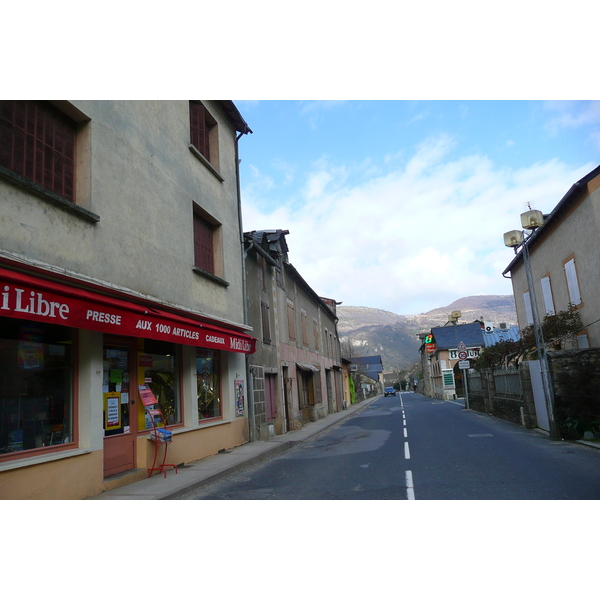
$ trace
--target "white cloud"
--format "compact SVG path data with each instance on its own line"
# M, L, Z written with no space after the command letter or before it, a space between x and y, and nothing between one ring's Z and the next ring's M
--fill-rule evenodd
M360 169L384 169L385 165L366 164L351 167L320 160L314 171L306 175L301 198L291 198L270 210L255 189L244 185L243 206L245 229L289 228L290 260L317 293L353 305L375 307L403 314L424 312L464 296L482 294L512 294L511 283L500 274L512 258L511 251L503 246L502 233L519 226L519 216L528 200L543 212L550 212L574 182L596 165L585 165L574 171L556 159L517 170L496 167L486 156L472 155L449 160L448 155L455 142L448 136L439 136L420 145L403 167L359 184L348 182L360 180Z
M600 148L600 101L546 101L544 105L545 110L553 115L545 127L553 135L558 134L561 130L587 128L588 130L588 139L593 143L595 147Z

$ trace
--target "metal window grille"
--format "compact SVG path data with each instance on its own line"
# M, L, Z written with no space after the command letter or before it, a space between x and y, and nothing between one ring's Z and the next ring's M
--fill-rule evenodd
M196 101L191 101L189 105L190 119L190 143L210 162L209 128L206 117L206 110L202 104Z
M0 104L0 165L20 176L74 203L75 153L77 125L47 102L26 100L2 100Z
M214 275L214 226L197 214L194 214L194 237L195 265L201 269Z

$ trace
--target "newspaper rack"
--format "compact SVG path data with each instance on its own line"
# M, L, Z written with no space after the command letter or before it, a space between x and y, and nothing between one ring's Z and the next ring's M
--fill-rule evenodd
M160 408L152 408L158 403L149 387L145 385L140 385L139 390L140 396L143 403L153 425L153 429L148 438L149 440L154 441L155 445L154 458L152 467L148 469L148 478L151 477L154 471L162 472L166 479L166 467L174 467L176 475L178 471L176 464L166 463L168 446L172 441L172 432L164 428L157 428L156 424L158 419L159 422L165 423L164 417ZM164 453L161 464L156 466L160 446L164 446Z

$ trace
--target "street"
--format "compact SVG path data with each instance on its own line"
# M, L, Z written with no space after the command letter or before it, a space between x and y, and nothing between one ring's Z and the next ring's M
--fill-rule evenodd
M600 498L600 451L576 443L550 440L547 436L489 416L465 409L461 402L446 402L410 392L393 397L382 397L340 424L288 451L212 483L183 493L175 499L292 500L570 500Z

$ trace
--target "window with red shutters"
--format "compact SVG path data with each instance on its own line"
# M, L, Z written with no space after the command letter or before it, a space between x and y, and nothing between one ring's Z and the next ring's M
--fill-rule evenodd
M204 106L200 102L194 101L190 101L189 105L190 119L190 142L210 163L210 151L209 136L210 124L207 120L207 113Z
M47 102L26 100L0 100L0 166L72 202L75 201L74 187L75 171L75 146L77 125Z
M194 212L194 238L195 266L212 274L215 274L214 263L214 227L205 219L198 214Z

